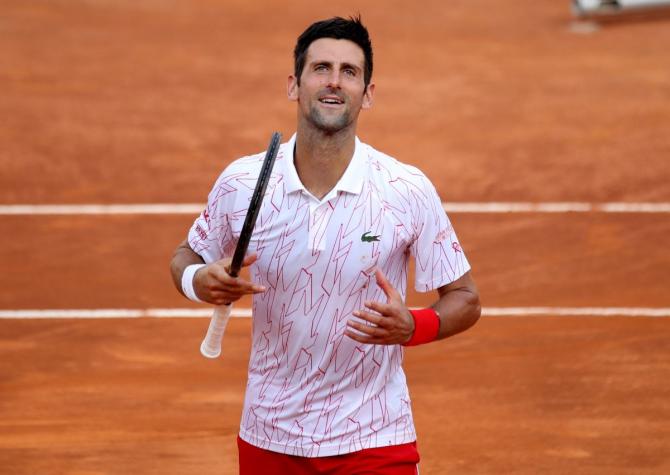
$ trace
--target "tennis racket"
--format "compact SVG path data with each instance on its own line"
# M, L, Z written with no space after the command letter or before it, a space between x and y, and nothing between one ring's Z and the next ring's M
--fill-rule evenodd
M271 138L249 206L231 264L229 274L233 277L238 277L251 237L262 201L280 145L281 137L280 132L274 132ZM217 358L221 353L223 335L230 316L233 304L216 306L205 337L200 348L201 354L208 358Z

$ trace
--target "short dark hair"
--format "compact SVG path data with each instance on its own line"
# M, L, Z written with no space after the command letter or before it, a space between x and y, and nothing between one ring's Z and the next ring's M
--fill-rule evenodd
M367 30L361 21L360 15L347 19L340 17L334 17L329 19L316 22L309 26L298 38L294 51L294 73L299 86L301 75L305 65L307 51L312 42L322 38L344 39L352 41L356 44L363 50L365 59L364 78L364 82L366 89L369 84L372 76L373 64L373 54L371 41Z

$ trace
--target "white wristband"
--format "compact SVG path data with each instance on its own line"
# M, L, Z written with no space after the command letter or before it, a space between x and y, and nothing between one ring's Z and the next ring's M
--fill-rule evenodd
M196 302L205 303L197 295L194 289L193 284L194 277L196 272L201 268L205 266L205 264L193 264L186 267L183 273L181 282L183 291L185 296L191 300Z

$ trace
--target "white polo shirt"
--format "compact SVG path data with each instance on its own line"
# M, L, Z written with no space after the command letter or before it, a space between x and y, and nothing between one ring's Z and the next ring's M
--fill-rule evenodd
M406 293L409 256L416 258L415 289L425 292L443 286L461 277L470 267L433 186L418 169L401 163L356 139L353 159L334 189L319 201L303 187L293 163L295 136L281 146L248 250L259 254L250 270L252 279L269 289L253 298L253 337L240 437L252 445L282 453L311 457L336 455L368 448L412 442L416 439L405 375L402 369L403 346L361 344L345 336L346 323L355 309L363 309L365 300L387 301L383 291L377 286L373 272L378 265L404 299ZM208 264L233 253L265 154L240 158L225 169L211 191L206 208L189 231L189 244Z

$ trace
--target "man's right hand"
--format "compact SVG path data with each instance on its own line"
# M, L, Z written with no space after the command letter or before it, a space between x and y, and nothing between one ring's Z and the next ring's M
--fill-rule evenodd
M201 268L195 273L193 281L194 290L199 298L208 303L216 305L226 305L235 302L245 295L255 294L264 292L266 288L248 281L240 277L233 277L229 274L230 268L231 258L227 258L212 263ZM242 263L242 267L248 267L257 260L257 254L252 254L245 257Z

